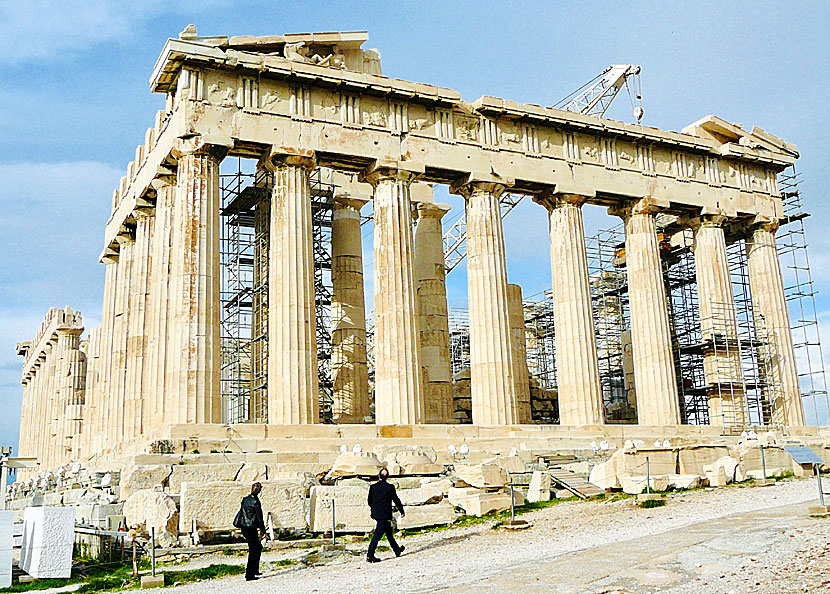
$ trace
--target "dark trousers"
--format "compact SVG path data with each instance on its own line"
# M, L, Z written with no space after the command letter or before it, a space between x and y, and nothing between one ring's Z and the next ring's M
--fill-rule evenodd
M371 541L368 549L367 556L371 558L375 556L376 549L382 537L385 535L392 549L396 555L399 553L399 547L396 541L395 542L392 526L390 520L377 520L377 524Z
M246 571L246 578L253 578L259 572L259 568L261 553L263 548L260 540L258 528L250 527L241 528L243 536L248 544L249 550Z

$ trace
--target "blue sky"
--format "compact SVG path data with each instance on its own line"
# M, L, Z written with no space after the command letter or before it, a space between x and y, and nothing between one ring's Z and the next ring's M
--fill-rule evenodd
M175 36L189 23L195 23L201 35L262 35L312 31L369 30L368 46L381 50L385 75L451 87L471 101L484 94L550 106L612 63L641 64L646 124L676 130L710 113L747 126L757 125L798 145L802 155L798 166L804 177L803 194L812 215L807 224L822 327L830 338L830 299L825 298L830 240L819 221L830 214L824 195L830 177L824 144L827 140L830 7L827 3L739 2L334 2L224 2L219 0L162 2L57 2L0 0L0 37L5 41L0 61L0 277L0 444L17 444L20 398L20 360L14 353L15 341L31 339L49 307L68 305L83 312L88 328L100 323L104 267L97 263L113 190L164 98L148 93L148 77L166 38ZM545 217L539 207L526 200L507 220L505 229L511 282L522 284L527 296L550 286ZM458 306L466 300L464 269L449 276L449 300ZM586 232L615 223L601 209L586 211ZM620 97L608 115L632 122L627 97Z

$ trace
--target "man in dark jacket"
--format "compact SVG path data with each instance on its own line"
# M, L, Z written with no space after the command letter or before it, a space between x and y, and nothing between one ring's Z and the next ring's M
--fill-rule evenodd
M379 480L370 486L368 497L368 504L371 509L371 518L377 521L376 528L368 549L367 562L376 562L380 561L375 555L376 549L381 538L385 534L390 545L398 558L406 547L400 546L395 541L391 522L393 515L392 503L394 502L402 517L406 517L403 506L396 493L395 487L387 481L389 474L387 468L382 468L378 476Z
M266 531L261 504L258 497L262 489L262 485L258 482L252 485L251 494L243 498L240 509L234 521L234 526L240 529L249 547L249 552L246 570L246 581L255 580L260 573L259 568L260 558L263 547L260 538L259 530Z

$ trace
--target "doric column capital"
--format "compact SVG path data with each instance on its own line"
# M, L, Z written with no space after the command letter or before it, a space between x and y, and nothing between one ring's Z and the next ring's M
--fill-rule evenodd
M336 194L334 198L334 206L335 210L343 209L354 210L359 214L361 209L369 201L361 196L345 193L341 194Z
M474 172L460 178L451 184L449 190L451 194L462 195L466 200L477 194L491 194L498 197L509 187L513 185L513 179L503 178L495 173L482 173Z
M79 336L83 334L84 328L80 326L80 328L67 325L61 325L56 328L56 331L60 338L61 335L68 336Z
M451 206L443 204L419 202L415 206L416 217L434 218L440 221L446 213L451 210Z
M565 205L572 205L577 207L581 207L585 203L589 197L581 194L557 192L555 188L549 188L533 198L534 202L542 205L550 211L558 207Z
M399 181L410 183L424 173L424 164L410 161L380 160L376 160L359 175L359 181L371 184L374 188L382 181L386 180Z
M619 204L608 208L608 215L617 216L626 221L633 216L640 215L655 215L668 209L669 205L668 200L661 200L650 197L646 197L638 200L625 201Z
M195 134L188 136L184 136L177 139L171 152L176 159L186 155L208 155L215 158L220 161L226 156L233 144L233 140L229 137L221 136L208 136Z
M279 168L286 167L302 167L311 170L318 166L316 155L313 150L306 149L272 146L260 159L258 166L272 172Z
M702 228L721 228L729 219L723 214L702 214L701 216L686 219L683 221L690 229L696 233Z

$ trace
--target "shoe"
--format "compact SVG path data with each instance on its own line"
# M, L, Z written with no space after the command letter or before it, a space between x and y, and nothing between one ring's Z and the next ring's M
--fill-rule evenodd
M259 571L254 574L256 576L261 576L262 574L263 573Z
M372 563L380 562L380 559L376 557L372 556L373 557L367 557L367 562Z
M251 576L253 577L246 577L246 581L254 581L260 579L260 578L256 576Z
M404 551L405 550L405 546L402 545L395 554L397 556L395 557L400 557Z

